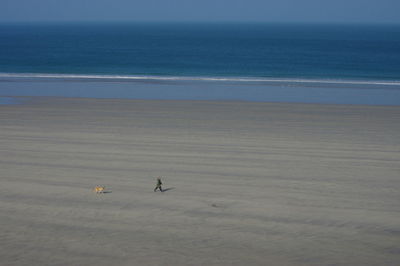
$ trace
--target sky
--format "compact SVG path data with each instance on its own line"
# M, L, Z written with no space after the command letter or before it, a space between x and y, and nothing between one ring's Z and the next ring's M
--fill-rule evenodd
M400 24L400 0L0 0L0 22L64 22L69 21L73 22L88 21L105 22L114 21L155 22L163 21L168 22L274 22L283 23L287 22L316 23L389 23Z

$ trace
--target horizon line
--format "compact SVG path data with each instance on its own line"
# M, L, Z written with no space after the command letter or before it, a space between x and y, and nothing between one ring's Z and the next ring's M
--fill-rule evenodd
M0 20L0 24L67 24L157 24L161 23L166 24L272 24L278 24L282 25L287 24L310 25L387 25L400 26L400 22L376 21L309 21L266 21L248 20L244 21L226 20L217 20L213 21L199 20L27 20L23 21L3 20L5 21Z

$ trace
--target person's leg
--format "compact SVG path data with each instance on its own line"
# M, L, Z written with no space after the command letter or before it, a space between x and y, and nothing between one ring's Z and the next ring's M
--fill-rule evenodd
M159 188L162 193L163 191L161 185Z

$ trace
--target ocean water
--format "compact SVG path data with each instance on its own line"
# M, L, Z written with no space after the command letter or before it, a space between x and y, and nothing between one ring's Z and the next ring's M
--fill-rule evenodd
M0 95L46 95L92 97L242 100L380 104L400 104L400 25L327 25L263 24L149 24L102 24L0 24Z

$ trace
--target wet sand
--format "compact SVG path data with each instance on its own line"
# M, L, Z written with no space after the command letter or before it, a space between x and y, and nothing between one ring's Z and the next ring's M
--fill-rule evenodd
M269 103L84 99L35 97L21 98L22 104L0 105L0 265L400 265L400 107ZM164 192L153 192L157 176L162 176ZM90 190L96 185L105 185L107 194L96 194Z

